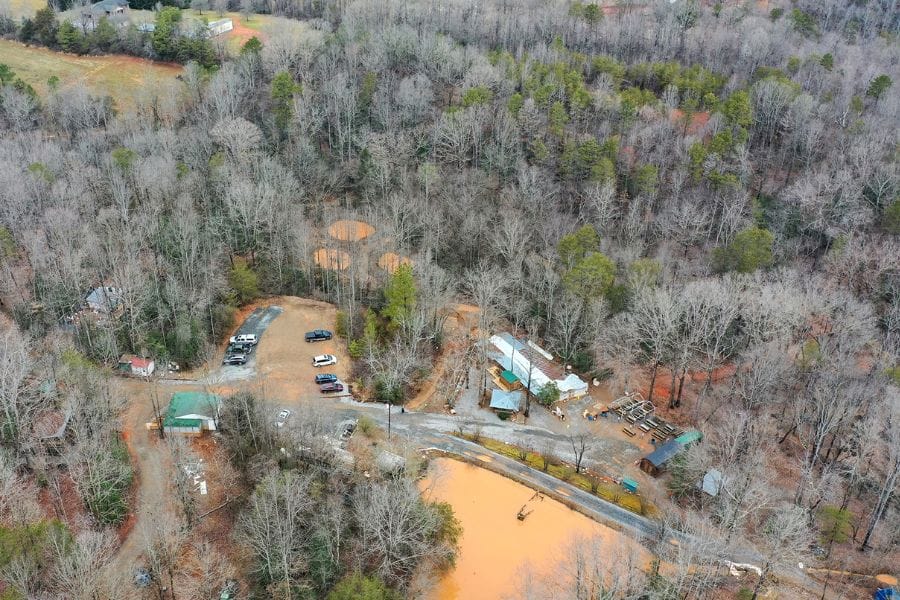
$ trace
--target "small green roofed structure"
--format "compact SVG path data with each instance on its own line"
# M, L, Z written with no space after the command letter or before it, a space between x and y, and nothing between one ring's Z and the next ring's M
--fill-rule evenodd
M703 436L700 432L695 430L685 432L676 438L675 441L682 445L686 447L696 442L701 441Z
M192 435L198 435L205 431L216 431L218 425L221 399L218 395L199 392L178 392L173 395L163 419L163 427L167 433L176 433Z
M500 375L503 381L510 385L514 385L520 381L518 376L508 370L503 370Z
M638 484L635 480L628 478L623 478L620 483L623 488L632 493L636 493L638 488Z

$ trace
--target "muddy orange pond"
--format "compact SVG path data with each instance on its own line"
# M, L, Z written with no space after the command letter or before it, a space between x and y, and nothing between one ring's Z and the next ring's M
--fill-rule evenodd
M449 502L463 528L459 554L454 568L439 580L428 600L499 600L518 597L522 588L521 581L527 571L533 577L549 576L558 563L563 560L576 537L597 538L610 553L623 555L635 552L636 544L612 529L605 527L549 498L537 499L533 490L493 472L448 458L438 458L431 462L428 478L423 481L424 494L429 500ZM528 513L523 521L516 517L523 505Z

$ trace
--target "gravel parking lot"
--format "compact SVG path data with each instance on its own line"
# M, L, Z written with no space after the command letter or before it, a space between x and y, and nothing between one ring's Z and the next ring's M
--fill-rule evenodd
M264 384L267 397L288 407L304 400L318 400L323 397L314 381L315 375L321 373L334 373L346 386L350 368L350 361L345 349L345 342L336 336L327 341L307 343L304 337L306 332L316 329L325 329L334 332L336 319L336 308L330 304L301 298L281 298L277 300L282 311L266 330L255 352L256 370L260 381ZM326 367L312 367L312 357L321 354L333 354L339 363ZM328 394L333 397L339 394Z

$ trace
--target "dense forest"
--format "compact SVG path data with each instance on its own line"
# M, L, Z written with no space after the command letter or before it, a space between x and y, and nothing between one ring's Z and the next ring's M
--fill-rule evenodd
M505 324L540 339L578 371L649 389L650 399L709 433L679 461L665 494L684 518L666 526L695 528L724 546L758 547L766 575L812 543L828 554L837 541L853 548L840 566L887 571L900 558L900 324L900 8L895 0L713 3L682 0L606 7L580 2L428 0L324 2L278 0L240 8L304 20L304 34L253 38L236 57L219 55L199 41L119 30L77 39L83 52L120 51L187 63L175 91L145 89L129 111L81 86L51 87L42 96L0 64L0 297L5 316L0 351L0 517L27 528L35 516L36 483L51 468L35 449L27 416L65 399L78 426L70 465L93 524L79 536L77 558L101 565L110 553L109 527L125 519L124 494L132 477L112 424L122 402L92 365L111 365L125 352L190 366L203 363L232 326L236 309L262 295L312 296L336 303L344 318L342 334L357 344L359 378L372 380L381 397L403 402L405 382L441 347L440 307L457 298L481 307L479 332ZM359 486L328 478L320 462L310 471L281 470L251 481L250 507L291 495L309 500L289 516L297 535L312 535L305 521L335 519L314 500L352 495L354 544L365 546L377 501L406 502L421 521L417 545L444 539L439 508L418 502L408 481ZM374 226L391 252L412 258L414 267L391 277L364 269L353 245L341 247L351 262L338 273L315 259L326 226L336 219L358 219ZM21 598L42 590L60 597L101 597L64 587L66 569L88 569L60 548L71 541L49 524L31 536L55 539L56 555L34 559L62 574L49 580L0 554L5 580L15 566ZM269 597L323 597L351 561L335 550L336 561L289 570L268 564ZM616 598L718 597L711 581L687 575L661 583L657 573L614 592ZM37 24L0 22L0 33L56 48L72 42L49 9ZM108 320L79 312L86 292L115 285L122 316ZM381 565L371 555L354 563L403 592L412 578L408 564ZM729 490L712 500L697 498L694 482L712 467L721 472ZM274 441L243 455L242 440L231 440L238 470L251 455L277 455ZM687 398L684 378L696 370L708 374L699 394ZM531 597L591 597L544 583ZM258 509L240 521L251 546ZM177 22L177 10L167 7L156 20ZM403 304L404 289L415 286L415 306Z

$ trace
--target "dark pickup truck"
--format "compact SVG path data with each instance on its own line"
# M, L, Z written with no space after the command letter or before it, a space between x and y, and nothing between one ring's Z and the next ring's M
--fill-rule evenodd
M315 330L306 333L305 338L306 342L326 341L332 339L332 332L325 330Z

